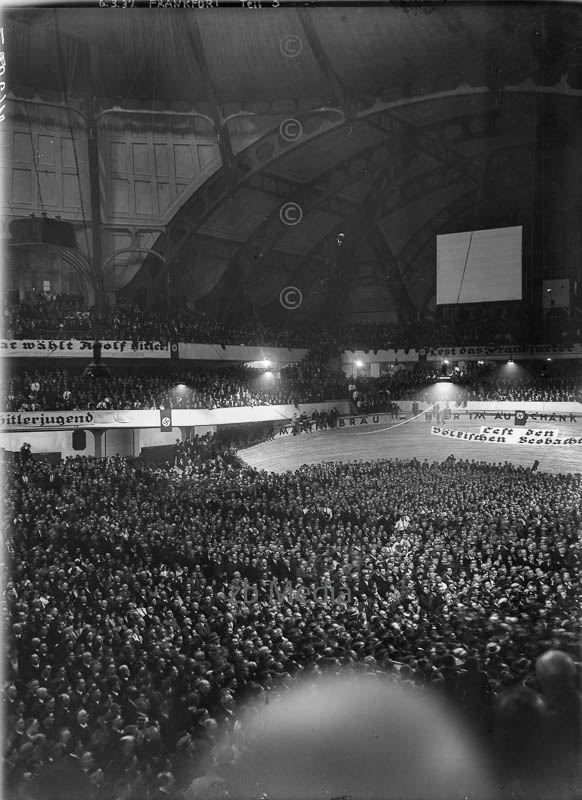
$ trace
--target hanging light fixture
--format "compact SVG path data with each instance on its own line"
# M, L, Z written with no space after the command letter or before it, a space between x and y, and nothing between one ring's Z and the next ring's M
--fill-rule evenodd
M98 340L93 343L93 357L88 366L83 370L83 378L99 379L103 379L111 377L111 372L108 366L104 364L101 357L102 345Z

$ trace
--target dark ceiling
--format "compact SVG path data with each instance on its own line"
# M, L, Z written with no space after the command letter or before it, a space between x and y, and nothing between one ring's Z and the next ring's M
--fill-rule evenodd
M32 9L5 13L19 44L11 65L15 91L63 92L63 75L69 95L85 92L88 80L99 105L197 111L197 125L208 128L219 143L222 165L176 212L155 247L170 255L173 300L187 300L210 314L226 317L251 314L266 319L373 314L406 319L434 308L437 233L522 225L526 296L531 300L542 278L570 276L582 280L582 5L566 3L401 3L265 8L259 9ZM154 259L148 258L125 292L152 303L156 296ZM282 310L281 291L289 286L300 289L304 301L294 312ZM88 63L78 61L79 42L90 42Z

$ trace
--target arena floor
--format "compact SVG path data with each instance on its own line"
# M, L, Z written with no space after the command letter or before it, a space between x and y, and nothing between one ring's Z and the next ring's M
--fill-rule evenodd
M296 469L303 465L331 461L375 460L389 458L409 459L414 458L442 461L452 454L457 458L498 463L510 462L517 465L533 466L535 460L539 460L539 470L554 473L582 473L582 445L534 445L489 443L448 439L431 435L431 426L422 415L418 418L389 423L358 425L296 435L277 435L274 440L261 443L240 452L240 457L253 468L276 472ZM511 422L471 420L468 415L457 421L446 423L448 429L478 433L483 426L511 426ZM531 423L531 428L557 430L560 437L582 437L582 425L573 423Z

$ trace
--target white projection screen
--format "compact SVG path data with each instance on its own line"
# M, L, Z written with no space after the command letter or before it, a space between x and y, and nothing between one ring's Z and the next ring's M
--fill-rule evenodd
M437 235L437 305L518 300L522 300L522 226Z

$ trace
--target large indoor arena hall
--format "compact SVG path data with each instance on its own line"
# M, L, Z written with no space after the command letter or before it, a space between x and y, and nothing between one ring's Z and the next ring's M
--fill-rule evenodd
M2 800L582 800L582 660L579 586L582 506L582 5L575 2L427 0L296 2L289 0L99 0L83 3L5 0L0 21L1 293L0 459L2 472Z

